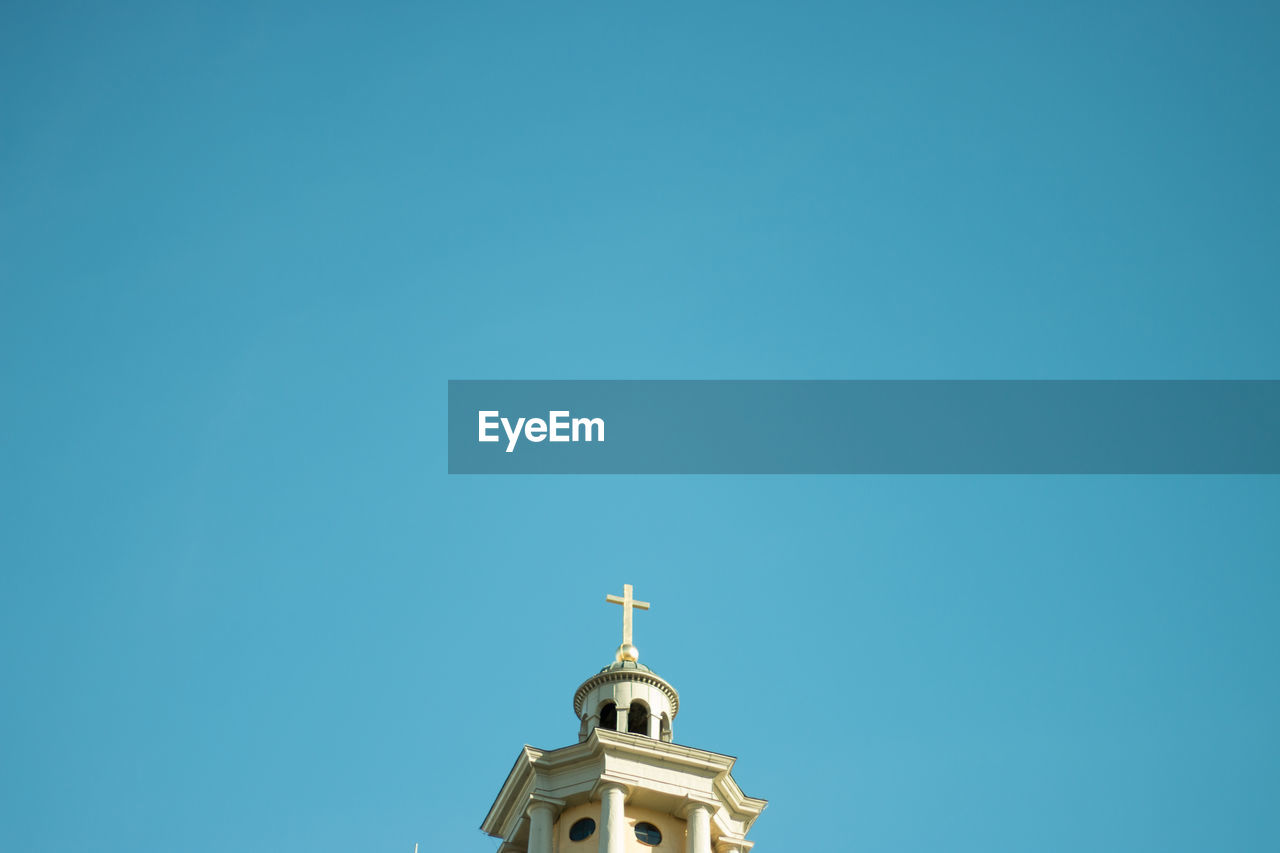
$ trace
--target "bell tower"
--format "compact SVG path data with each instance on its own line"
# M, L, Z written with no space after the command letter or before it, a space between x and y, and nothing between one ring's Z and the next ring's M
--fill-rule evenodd
M622 596L609 595L606 600L623 606L623 637L612 662L584 681L574 693L573 708L579 720L578 743L549 751L524 746L480 828L502 842L497 853L747 853L753 845L745 836L767 801L746 796L731 776L734 758L675 743L674 721L679 709L679 694L668 682L639 661L639 653L632 641L632 618L634 609L649 610L649 603L635 600L628 583Z

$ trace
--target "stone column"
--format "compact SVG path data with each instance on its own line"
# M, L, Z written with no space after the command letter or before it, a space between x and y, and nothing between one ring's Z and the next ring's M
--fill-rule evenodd
M552 853L552 828L555 815L555 807L550 803L539 801L533 801L526 811L530 819L530 828L528 853Z
M652 712L651 711L648 722L648 737L654 740L660 740L661 714Z
M627 733L629 729L629 715L630 707L617 707L617 731Z
M710 831L711 807L705 804L699 803L692 803L686 811L686 853L712 853Z
M600 787L601 799L601 807L599 853L625 853L627 838L627 827L624 810L624 806L627 790L623 785L616 783L606 783Z

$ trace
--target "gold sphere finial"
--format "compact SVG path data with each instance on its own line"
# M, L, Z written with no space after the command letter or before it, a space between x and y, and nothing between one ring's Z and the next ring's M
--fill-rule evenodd
M628 643L624 643L618 647L615 657L618 662L628 661L633 662L638 661L639 652L635 645Z

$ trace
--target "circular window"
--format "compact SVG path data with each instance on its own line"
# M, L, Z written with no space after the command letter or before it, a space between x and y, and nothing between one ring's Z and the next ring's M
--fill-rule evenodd
M581 841L590 837L594 832L596 828L596 824L594 820L590 818L582 818L570 826L569 835L570 841Z
M660 844L662 840L662 836L659 830L655 825L645 822L636 823L635 830L636 839L647 846L656 846Z

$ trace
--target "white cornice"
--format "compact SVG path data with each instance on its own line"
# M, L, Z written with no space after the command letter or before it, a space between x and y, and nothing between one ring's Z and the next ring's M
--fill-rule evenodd
M574 712L578 717L582 717L582 704L590 691L601 684L623 681L639 682L656 687L666 695L671 704L671 714L673 719L679 712L679 696L675 688L655 673L649 670L627 669L605 669L583 682L576 691L574 697Z
M595 728L583 742L548 752L526 746L521 751L480 828L489 835L510 841L520 835L531 799L568 804L598 799L597 787L604 781L623 783L633 794L669 798L673 795L669 774L688 774L689 785L702 789L700 794L684 793L685 800L695 799L716 805L716 822L723 832L735 831L743 834L768 803L764 800L745 796L731 775L733 757L626 733ZM651 776L644 768L660 769L663 775ZM616 771L608 768L621 761Z
M523 807L532 791L535 780L534 761L544 753L540 750L526 745L522 749L482 824L481 829L491 836L505 838L506 834L499 829L510 823L510 812L517 807Z

